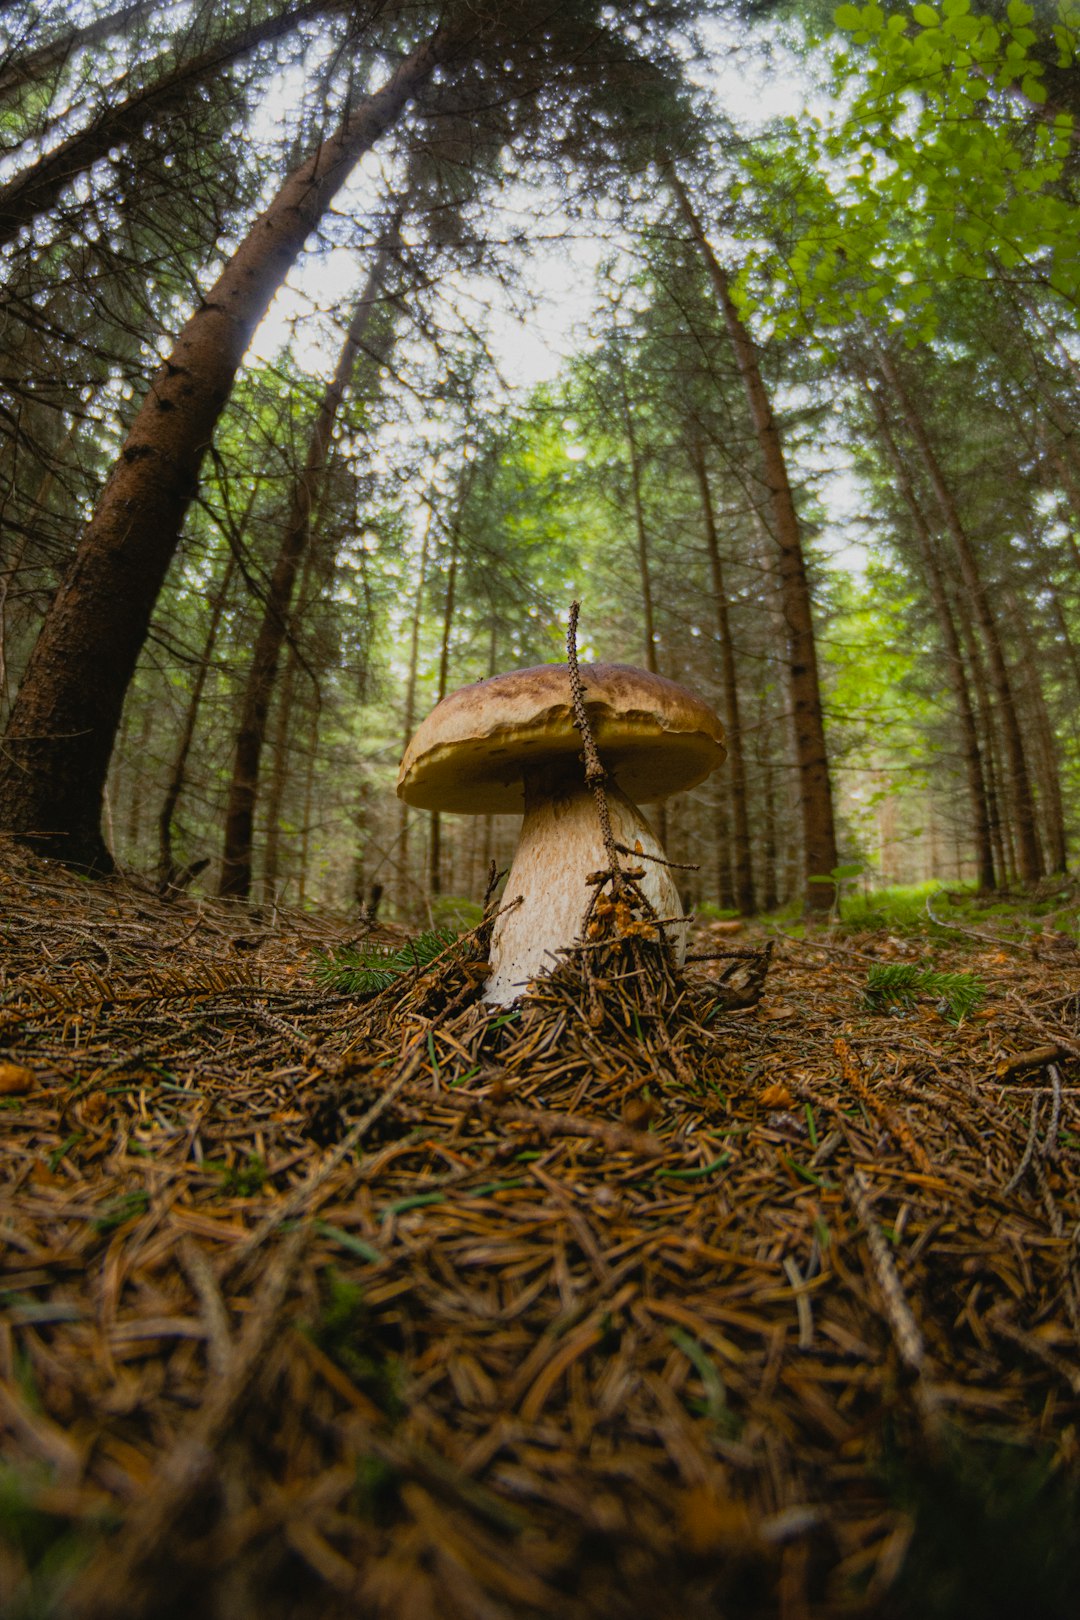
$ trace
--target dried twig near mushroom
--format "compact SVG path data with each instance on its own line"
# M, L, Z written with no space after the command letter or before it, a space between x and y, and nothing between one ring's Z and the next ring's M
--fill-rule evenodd
M698 785L724 760L723 731L718 717L698 695L659 675L622 664L576 665L576 603L568 637L569 664L529 667L461 688L440 702L416 731L402 762L396 791L408 803L423 808L461 813L524 813L521 835L505 891L507 901L522 900L498 918L493 934L485 1001L498 1005L517 1001L531 982L558 966L561 951L585 941L589 922L611 918L623 933L638 932L660 942L681 965L686 949L683 907L662 846L638 807ZM617 846L634 850L633 866L621 867Z

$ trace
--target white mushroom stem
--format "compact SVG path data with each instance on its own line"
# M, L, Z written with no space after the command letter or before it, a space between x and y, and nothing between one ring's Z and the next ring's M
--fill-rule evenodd
M521 896L521 903L508 910L495 922L490 957L492 969L483 1000L502 1006L517 1001L530 981L559 965L558 951L581 941L585 913L593 893L586 881L588 875L608 867L593 792L577 784L554 789L541 774L525 780L525 818L504 893L504 906ZM684 917L674 878L665 863L663 847L637 807L616 787L609 783L607 794L614 841L659 859L640 861L644 874L637 884L661 920ZM680 966L686 951L686 925L677 923L665 930ZM624 864L635 865L632 856Z

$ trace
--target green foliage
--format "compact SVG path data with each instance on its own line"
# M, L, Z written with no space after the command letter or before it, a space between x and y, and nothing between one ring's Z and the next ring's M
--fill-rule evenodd
M889 886L864 893L855 892L845 898L842 915L844 923L855 928L886 928L892 931L924 928L927 921L926 898L940 891L941 883L937 880L930 880L921 884Z
M458 937L457 929L438 926L411 939L401 946L375 945L343 951L334 956L321 957L316 961L315 976L323 987L333 992L361 996L370 996L390 987L408 972L430 966Z
M483 919L483 907L476 901L460 896L437 896L431 900L431 914L437 930L447 933L452 937L458 933L470 930L479 926Z
M942 972L932 968L911 963L883 963L868 970L864 998L866 1006L875 1012L886 1012L892 1007L912 1007L921 993L939 997L939 1009L951 1022L959 1023L979 1006L985 995L985 984L973 974Z
M875 4L843 5L835 12L836 25L850 35L852 45L835 47L832 59L832 108L823 115L787 119L780 142L749 157L750 186L771 199L774 227L785 239L785 253L757 247L740 282L740 297L768 312L780 332L850 324L853 313L899 325L910 343L926 340L937 330L936 295L942 280L986 280L1000 272L1052 289L1074 304L1080 297L1080 211L1062 189L1075 132L1073 114L1059 109L1043 116L1047 18L1037 32L1033 8L1013 0L1000 18L975 13L969 0L945 0L940 10L919 4L907 15ZM1071 0L1059 0L1053 31L1059 60L1074 61L1080 18Z

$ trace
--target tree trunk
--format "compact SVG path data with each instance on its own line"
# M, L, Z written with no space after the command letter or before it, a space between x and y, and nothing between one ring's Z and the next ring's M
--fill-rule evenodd
M703 521L713 589L717 641L721 661L727 752L727 772L731 810L731 855L733 902L743 917L754 913L754 896L745 765L736 664L730 630L730 618L704 446L699 441L694 447L693 460L701 496Z
M308 546L313 502L324 478L336 420L380 298L389 265L398 248L403 212L399 207L381 239L377 255L356 308L333 377L326 390L315 419L303 469L294 483L289 515L268 590L244 694L225 819L225 836L219 890L220 898L249 899L252 878L252 843L261 756L267 719L282 646L288 632L289 616L297 573Z
M1042 813L1043 844L1047 855L1047 869L1052 875L1067 874L1067 841L1065 812L1061 787L1060 750L1043 692L1039 670L1046 662L1033 636L1024 607L1010 590L1009 602L1021 649L1020 670L1023 679L1025 704L1029 718L1034 720L1029 733L1033 738L1037 759L1041 760L1039 801Z
M978 563L944 472L932 446L924 424L887 348L875 344L879 366L895 397L915 443L947 529L955 546L962 576L985 647L1008 760L1010 795L1017 839L1021 881L1034 884L1042 874L1042 863L1038 844L1034 803L1020 725L1000 633Z
M641 590L644 627L644 644L646 668L654 674L659 672L656 631L647 528L645 521L642 487L641 461L632 409L627 388L624 367L615 347L620 384L623 422L626 434L637 547L638 568Z
M195 732L199 709L223 613L236 568L235 554L230 552L222 577L212 599L210 619L188 703L180 739L174 759L169 781L158 819L159 853L158 871L160 884L169 885L176 874L172 845L172 828L177 806L185 784L187 762Z
M471 473L467 468L450 535L451 545L446 586L436 702L440 702L447 694L450 645L456 601L456 584L459 559L461 517L471 483ZM429 873L429 892L432 897L442 894L442 857L441 816L437 810L430 814Z
M428 520L424 530L410 636L410 646L403 721L402 756L407 749L416 726L416 692L419 663L419 646L427 572L433 514L429 508ZM409 866L410 807L402 800L399 805L399 869L404 875L405 883L411 887L412 879Z
M286 787L289 779L288 763L290 722L293 718L293 700L298 663L294 641L290 639L285 667L277 689L277 705L271 749L272 761L266 807L265 842L262 869L262 894L264 903L271 903L276 899L281 849L281 825Z
M197 488L200 465L254 330L310 234L362 155L392 123L455 45L455 34L440 30L403 61L387 84L350 113L338 131L290 175L181 332L171 355L155 376L36 643L9 721L0 767L0 826L84 868L108 869L113 865L100 831L102 790L122 706L186 512Z
M944 646L948 682L952 689L959 724L971 815L979 893L988 892L996 888L985 777L975 716L958 635L934 541L920 505L908 467L893 436L883 400L866 377L862 378L864 389L872 404L880 439L896 477L898 487L911 517L912 527Z
M761 372L753 340L740 317L731 294L728 278L713 250L684 187L674 169L668 169L669 180L687 226L700 251L728 331L754 423L771 509L771 538L779 553L779 583L788 644L788 673L799 776L805 876L805 903L808 909L830 910L834 892L829 884L809 881L829 876L838 864L832 799L811 604L799 523L788 475L782 441Z

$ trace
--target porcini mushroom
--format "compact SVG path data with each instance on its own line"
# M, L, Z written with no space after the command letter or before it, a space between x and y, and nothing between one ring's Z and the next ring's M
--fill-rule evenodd
M578 942L590 894L586 875L608 866L593 793L584 783L581 734L575 730L567 665L525 668L464 687L445 697L421 724L402 758L397 794L412 806L456 813L525 813L505 892L506 902L522 901L501 914L494 928L485 1001L499 1005L516 1001L530 982L558 964L557 952ZM640 888L661 922L676 920L666 933L680 964L686 952L679 894L658 839L636 805L658 801L700 783L725 757L721 723L703 699L669 679L622 664L581 665L586 711L607 780L606 789L614 841L642 855Z

